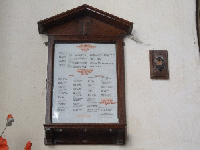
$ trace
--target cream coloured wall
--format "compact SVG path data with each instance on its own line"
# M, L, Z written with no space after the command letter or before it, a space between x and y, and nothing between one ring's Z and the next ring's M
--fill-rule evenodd
M200 150L200 144L200 62L197 41L195 18L195 0L107 0L76 0L72 1L66 0L28 0L30 1L20 0L13 1L5 0L1 0L0 3L0 121L0 131L4 130L7 114L12 113L15 119L13 125L6 130L3 137L7 139L10 150L22 150L28 140L33 143L32 150L62 150L66 149L73 150L114 150L118 149L131 150ZM108 146L104 145L92 146L85 145L73 146L43 146L44 130L43 126L45 119L46 81L47 48L44 44L47 40L47 36L43 35L39 35L37 28L38 21L76 7L83 4L87 4L135 23L134 24L133 33L137 43L129 38L125 38L126 88L127 132L127 141L125 146ZM166 81L160 80L150 80L149 65L149 50L168 50L170 79Z

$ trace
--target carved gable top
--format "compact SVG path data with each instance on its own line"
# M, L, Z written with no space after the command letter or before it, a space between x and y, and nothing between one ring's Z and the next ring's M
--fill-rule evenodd
M96 27L97 26L102 24L102 28L98 26L98 29L101 29L103 33L104 31L105 33L109 30L104 27L107 26L111 32L119 32L115 34L130 34L133 27L133 23L123 19L107 13L96 8L94 8L85 4L83 5L73 9L51 17L40 21L38 23L38 29L40 34L60 34L61 36L61 33L66 35L77 34L81 33L90 35L88 34L92 31L87 31L86 26L82 28L84 29L77 29L78 25L78 21L80 25L80 20L85 21L87 26L89 23L90 19L92 19ZM62 28L66 28L66 32L61 32ZM93 26L94 28L93 24L91 27L87 27L88 28L92 30L92 27ZM72 31L76 28L76 33ZM81 30L86 30L84 31L79 31ZM105 31L102 30L106 29L105 30ZM96 31L95 34L97 34Z

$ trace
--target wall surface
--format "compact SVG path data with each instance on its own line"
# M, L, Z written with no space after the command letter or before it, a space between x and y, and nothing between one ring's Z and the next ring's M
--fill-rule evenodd
M51 0L19 0L15 1L5 0L1 0L0 3L0 121L0 131L2 132L5 126L7 114L11 113L15 119L13 125L6 130L3 137L7 139L10 150L22 150L29 139L33 143L32 150L93 150L115 150L119 149L128 150L200 150L200 61L197 41L195 17L195 0L92 0L59 0L55 1ZM125 39L126 87L127 139L126 146L86 145L72 146L44 146L44 130L43 126L45 119L46 95L47 48L43 42L47 42L47 36L38 34L37 22L65 11L82 5L87 4L119 17L130 21L134 23L133 31L134 37ZM170 80L154 80L150 79L149 57L149 50L168 50Z

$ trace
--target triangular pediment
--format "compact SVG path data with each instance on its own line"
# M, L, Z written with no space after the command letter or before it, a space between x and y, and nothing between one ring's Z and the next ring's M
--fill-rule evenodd
M83 5L78 7L49 18L42 20L38 22L38 29L40 34L57 35L110 35L112 36L117 35L121 35L130 34L133 26L133 23L123 19L107 13L92 7L85 4Z

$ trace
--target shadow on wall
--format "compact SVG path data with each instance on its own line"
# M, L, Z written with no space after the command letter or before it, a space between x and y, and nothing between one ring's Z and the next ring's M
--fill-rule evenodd
M150 44L146 44L139 39L135 30L133 30L131 34L126 37L129 38L134 41L138 44L140 44L146 46L152 46Z

